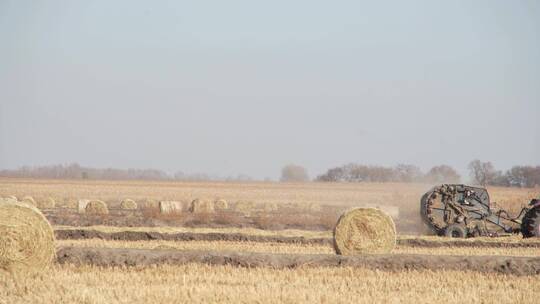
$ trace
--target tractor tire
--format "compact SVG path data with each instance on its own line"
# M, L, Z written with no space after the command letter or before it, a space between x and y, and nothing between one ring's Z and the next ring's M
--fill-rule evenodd
M448 226L447 226L444 231L444 236L454 238L466 238L468 234L467 228L464 225L460 224L452 224Z
M540 237L540 206L536 206L529 210L524 216L522 220L521 229L522 234L524 238Z

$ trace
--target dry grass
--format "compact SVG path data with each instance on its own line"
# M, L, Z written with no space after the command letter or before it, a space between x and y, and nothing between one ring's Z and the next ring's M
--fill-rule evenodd
M70 265L56 266L46 274L16 278L0 275L0 304L35 303L203 303L410 303L536 303L540 292L540 277L522 277L454 271L408 271L392 273L352 268L309 268L276 270L265 268L237 268L229 266L191 265L178 266L160 266L144 268L103 268L88 266L75 267Z
M23 303L172 303L180 302L199 303L353 303L437 303L441 302L472 303L536 303L540 295L540 276L522 277L454 271L406 271L393 273L354 268L317 268L313 267L296 269L242 268L241 267L194 265L120 268L101 268L86 266L56 265L44 275L8 276L0 274L0 304ZM346 184L300 183L289 184L273 183L202 183L115 181L76 181L0 179L0 197L9 195L57 198L60 206L76 206L77 198L96 197L108 201L118 201L127 196L139 202L148 200L153 208L158 210L157 201L191 201L198 197L220 197L230 202L251 201L262 207L266 203L280 206L299 204L307 209L316 205L360 206L364 204L399 206L405 218L418 214L418 199L433 185L415 184ZM93 239L89 240L64 240L55 242L58 247L67 245L97 247L152 248L160 246L182 250L221 250L281 253L332 254L335 250L329 245L306 245L275 243L204 241L181 242L163 241L107 241ZM224 229L169 227L111 227L99 226L86 228L107 232L136 231L219 233L237 233L276 236L303 236L309 238L333 237L330 231L279 230L275 231L247 228L228 228ZM397 245L393 251L395 255L404 254L540 256L539 248L491 248L453 247L429 248ZM493 200L503 207L515 212L525 203L540 193L539 189L522 189L488 188ZM511 242L540 242L534 239L524 240L515 236L507 238L481 238L482 241ZM424 239L448 242L453 240L434 237L420 237ZM398 235L398 240L411 237Z
M279 230L267 230L251 228L200 228L178 227L172 227L168 226L160 227L126 227L104 226L89 226L85 227L71 226L54 226L55 229L66 229L79 230L77 229L93 230L111 233L115 232L134 231L169 233L181 233L185 232L198 233L236 233L249 235L272 236L298 237L313 238L323 238L325 237L332 238L332 231L322 231L300 230L293 229Z
M148 241L109 241L98 239L88 239L86 240L63 240L57 241L57 247L64 246L103 248L127 248L150 249L154 249L160 246L164 246L161 248L168 248L182 250L200 250L248 252L271 253L291 253L314 254L333 254L333 249L329 246L308 244L310 245L274 243L219 241L193 241L181 242L156 240Z
M270 230L250 228L200 228L178 227L126 227L104 226L89 226L85 227L65 226L54 226L55 229L66 229L77 230L81 229L88 230L93 230L110 233L129 231L149 232L170 233L212 233L239 234L261 236L303 237L308 239L313 238L332 238L332 231L323 231L301 230L292 229L280 230ZM493 238L487 237L482 237L467 239L456 239L434 236L397 235L397 240L416 239L449 243L457 241L462 242L471 242L473 243L478 241L500 243L540 243L540 238L529 238L525 239L518 235L514 235L506 237L497 237Z
M273 243L217 241L190 241L186 242L154 240L150 241L109 241L98 239L89 239L85 240L61 240L57 241L57 246L95 247L100 248L130 248L153 249L159 246L164 246L181 250L199 250L228 251L280 253L319 254L335 254L333 247L329 245ZM446 255L476 255L483 256L488 255L511 256L540 256L540 250L537 248L488 248L466 247L452 247L430 248L424 247L402 246L397 245L392 252L394 254L411 254Z

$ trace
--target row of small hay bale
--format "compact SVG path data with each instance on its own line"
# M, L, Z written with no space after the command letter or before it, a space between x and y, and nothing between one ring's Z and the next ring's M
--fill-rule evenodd
M188 212L195 213L214 213L218 210L225 210L229 208L228 202L223 199L219 199L212 201L201 199L194 199L188 207ZM179 213L183 211L183 206L182 202L176 201L160 201L159 204L160 213L167 214L175 213Z
M217 210L231 210L248 216L252 213L261 211L268 212L276 212L279 208L278 204L273 202L266 202L260 205L256 204L255 202L242 200L235 203L231 207L227 201L223 199L217 199L212 202L202 199L194 199L187 208L191 213L213 213ZM159 206L160 211L164 213L179 212L183 210L181 202L164 200L160 201L147 200L142 206ZM51 197L43 198L37 200L30 196L25 196L20 200L29 203L41 209L52 209L56 207L58 203ZM321 211L321 205L314 203L296 203L294 204L288 204L290 208L305 211L310 211L317 212ZM91 200L83 199L68 202L69 207L78 209L79 213L84 213L86 205ZM138 204L133 199L123 199L120 204L120 209L131 210L135 210L139 208ZM7 198L18 200L15 196L8 196ZM91 205L101 204L96 202Z

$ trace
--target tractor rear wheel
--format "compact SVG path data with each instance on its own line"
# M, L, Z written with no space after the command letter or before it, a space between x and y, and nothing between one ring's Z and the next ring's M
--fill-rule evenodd
M524 238L540 237L540 206L536 206L529 210L524 216L522 220L521 229Z
M457 238L466 238L468 234L467 229L464 225L460 224L451 224L445 228L444 234L446 237Z

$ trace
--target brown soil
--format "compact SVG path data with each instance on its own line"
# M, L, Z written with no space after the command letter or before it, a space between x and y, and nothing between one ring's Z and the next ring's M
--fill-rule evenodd
M344 256L319 254L315 255L305 254L279 254L209 251L192 251L99 248L65 247L57 250L57 262L63 264L67 263L79 265L84 264L100 266L138 266L162 264L180 264L197 263L213 265L229 265L247 267L293 268L304 267L334 267L341 266L358 267L390 271L417 270L467 270L488 273L497 273L517 275L540 275L540 257L473 256L446 256L424 255L384 255Z

